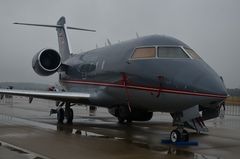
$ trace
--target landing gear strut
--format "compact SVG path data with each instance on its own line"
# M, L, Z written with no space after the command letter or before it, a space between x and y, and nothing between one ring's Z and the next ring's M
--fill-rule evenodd
M71 106L70 103L66 103L65 106L65 112L64 109L60 107L61 108L54 110L55 109L51 109L50 114L50 115L56 113L57 113L57 119L59 124L63 124L64 119L66 116L67 124L72 124L73 118L74 117L73 110L70 106Z
M121 124L125 123L126 120L126 123L131 123L132 121L131 116L131 112L130 112L128 107L122 107L124 106L120 107L117 109L117 113L115 114L117 114L118 122Z
M172 131L170 134L170 138L171 142L175 143L176 142L185 142L189 141L189 134L184 128L185 124L184 126L184 123L189 120L186 119L188 116L191 120L191 116L188 114L194 114L194 109L193 111L191 107L191 110L186 110L182 112L171 113L171 115L173 118L173 126L176 126L177 128L173 130ZM185 118L183 118L184 116Z
M70 109L70 105L66 104L65 109L65 116L67 120L67 124L72 124L74 113L73 115L73 111L71 107Z
M57 110L57 119L59 124L62 124L64 120L64 112L63 108L61 108Z

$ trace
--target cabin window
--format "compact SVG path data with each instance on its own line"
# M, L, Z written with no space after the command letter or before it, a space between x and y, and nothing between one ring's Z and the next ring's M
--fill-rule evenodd
M159 47L158 50L158 57L161 58L189 58L187 54L179 47Z
M132 59L140 59L151 58L155 58L156 56L156 51L155 47L150 47L146 48L136 48L134 51L133 56L132 54Z
M188 54L193 58L191 59L201 59L202 61L202 58L193 50L188 48L184 48Z

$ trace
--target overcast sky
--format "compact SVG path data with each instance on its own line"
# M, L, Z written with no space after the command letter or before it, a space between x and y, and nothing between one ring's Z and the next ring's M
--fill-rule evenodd
M99 47L104 45L107 37L114 43L134 38L136 38L136 31L141 36L153 34L161 34L175 37L183 41L191 47L212 67L224 78L226 86L230 88L240 87L240 0L131 0L49 0L0 0L0 81L25 82L56 83L57 79L56 75L49 77L41 77L35 74L31 65L32 57L41 49L47 47L58 49L56 30L48 28L41 28L13 25L13 21L34 23L55 24L59 17L64 16L67 18L68 25L79 27L83 27L97 30L96 33L73 31L69 31L70 40L73 52L76 53L95 48L97 43Z

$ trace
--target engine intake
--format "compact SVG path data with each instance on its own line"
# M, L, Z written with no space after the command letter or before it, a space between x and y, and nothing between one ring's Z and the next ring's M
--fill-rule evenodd
M39 75L44 76L48 76L54 74L58 70L61 65L61 57L58 52L52 49L44 49L40 51L33 57L32 62L32 66L34 71Z

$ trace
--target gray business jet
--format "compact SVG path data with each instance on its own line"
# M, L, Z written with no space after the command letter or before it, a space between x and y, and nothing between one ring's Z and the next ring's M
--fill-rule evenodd
M35 72L42 76L48 76L58 72L59 76L59 81L65 91L57 92L52 91L46 92L40 91L0 89L1 96L8 94L20 96L26 96L30 99L35 98L49 99L58 101L57 109L53 110L57 113L57 118L59 123L63 123L65 118L67 123L72 123L73 119L73 109L70 107L77 103L103 107L107 108L111 114L118 118L119 123L129 123L133 121L147 121L151 119L154 112L165 112L170 113L173 119L173 125L177 127L171 132L170 136L171 142L184 141L188 141L189 137L188 133L184 128L189 128L194 129L198 132L208 131L203 121L218 117L221 106L224 106L224 101L227 95L223 80L208 64L204 62L196 52L183 42L172 37L156 35L141 37L131 40L108 45L102 48L98 48L79 54L72 54L68 37L67 29L70 29L95 32L95 30L84 29L66 26L65 18L61 17L56 25L49 25L22 23L16 23L14 24L37 26L56 28L58 37L59 51L49 48L40 50L33 58L32 65Z

